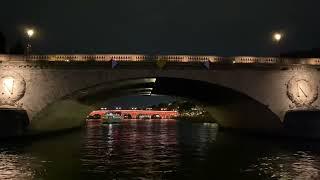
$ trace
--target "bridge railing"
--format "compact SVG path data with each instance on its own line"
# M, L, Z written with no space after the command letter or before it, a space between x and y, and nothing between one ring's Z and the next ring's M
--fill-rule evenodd
M128 61L132 62L149 61L162 61L187 63L190 62L206 62L226 64L275 64L290 65L295 64L316 65L320 65L320 58L287 58L265 57L239 56L233 57L206 56L200 55L199 56L193 55L155 55L133 54L62 54L40 55L31 55L27 58L22 55L10 55L0 54L0 61L22 61L27 59L30 61L67 61L77 61L81 62L90 61L109 61L113 60L118 61Z
M0 61L21 61L26 59L25 56L17 55L12 55L0 54Z
M234 57L234 63L251 64L257 63L264 64L279 64L281 63L281 59L272 57L257 57L241 56L237 56L239 57Z

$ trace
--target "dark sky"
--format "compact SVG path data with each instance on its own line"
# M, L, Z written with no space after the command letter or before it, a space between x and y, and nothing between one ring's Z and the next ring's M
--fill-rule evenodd
M18 35L23 33L23 27L30 25L36 28L38 32L33 42L34 51L39 53L136 53L191 54L209 54L226 56L237 55L268 55L276 53L279 49L283 51L301 49L307 49L320 47L320 15L319 10L320 0L192 0L54 0L1 0L0 23L0 31L4 32L10 42L16 41ZM274 44L271 39L272 31L282 31L286 36L280 47Z

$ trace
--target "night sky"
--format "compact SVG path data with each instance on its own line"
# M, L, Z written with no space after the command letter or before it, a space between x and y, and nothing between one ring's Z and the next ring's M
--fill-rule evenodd
M105 103L105 107L111 108L120 107L127 109L129 109L133 107L144 107L148 106L157 105L160 103L169 103L178 100L182 100L181 98L177 98L168 96L156 95L150 96L130 95L132 96L126 96L118 98L114 98L110 99Z
M31 25L38 31L33 41L33 49L35 53L146 53L177 54L209 54L225 56L240 55L271 55L280 51L288 51L320 47L320 27L319 14L320 0L312 0L215 0L67 0L27 0L1 0L0 31L3 31L10 43L14 42L23 32L23 28ZM271 35L275 31L285 32L285 39L279 46L272 42Z

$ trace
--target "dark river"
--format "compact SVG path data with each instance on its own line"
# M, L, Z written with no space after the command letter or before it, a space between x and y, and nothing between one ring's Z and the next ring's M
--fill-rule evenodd
M215 124L195 124L170 120L165 121L155 120L156 121L148 120L144 121L128 121L117 125L97 126L93 125L68 134L33 140L28 140L10 143L2 143L0 147L0 179L50 179L54 180L87 179L210 179L242 179L246 180L253 179L320 179L320 143L313 141L306 142L284 139L252 137L226 132L218 132Z

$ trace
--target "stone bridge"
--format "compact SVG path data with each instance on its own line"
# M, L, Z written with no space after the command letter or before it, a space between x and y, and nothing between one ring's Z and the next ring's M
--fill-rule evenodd
M139 119L139 116L143 116L147 117L151 119L155 119L159 118L164 119L171 119L176 117L180 114L176 111L158 110L131 110L120 110L114 109L112 110L100 110L92 111L89 115L93 117L95 116L93 115L100 115L100 117L108 113L117 114L122 115L120 116L124 119Z
M5 112L13 110L19 111L26 114L29 121L23 124L28 124L28 131L6 132L10 134L37 133L47 132L78 127L82 125L87 114L97 107L108 98L132 94L140 94L144 95L159 94L189 98L205 105L207 109L222 127L233 128L266 130L273 129L281 129L289 113L299 111L316 111L320 103L318 95L320 59L286 59L262 57L230 57L226 58L213 56L180 56L172 55L168 56L126 55L33 55L29 57L18 56L0 55L0 107ZM6 124L10 120L2 118L3 123ZM299 122L304 123L303 118Z

